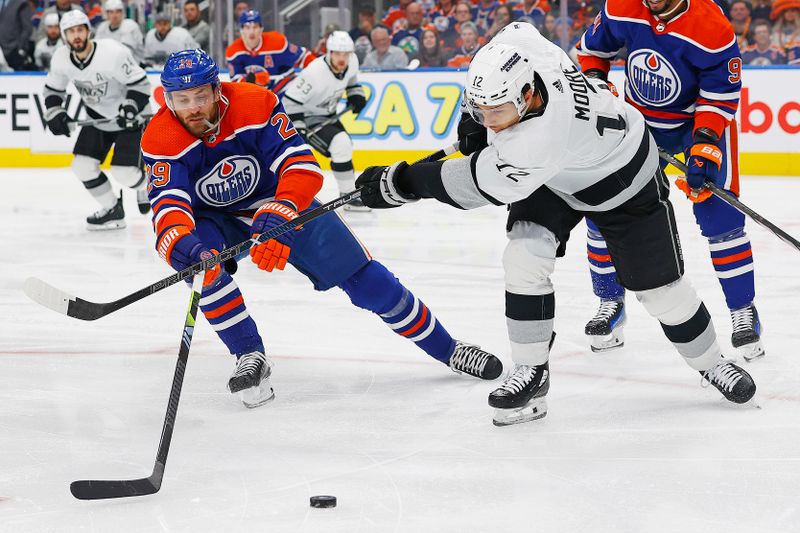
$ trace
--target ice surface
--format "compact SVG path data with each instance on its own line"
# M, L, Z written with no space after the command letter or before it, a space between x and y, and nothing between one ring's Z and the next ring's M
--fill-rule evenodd
M242 263L237 278L274 361L275 402L254 410L245 409L224 387L234 363L205 321L198 320L164 483L157 495L126 500L82 502L72 498L67 487L72 480L133 478L150 475L158 442L189 294L185 286L173 287L96 322L79 322L28 301L21 289L26 276L35 275L64 290L94 301L114 300L170 273L154 254L149 219L138 214L133 194L125 193L129 228L113 233L86 233L82 220L97 207L68 170L3 170L0 221L4 257L0 285L0 532L76 531L99 532L205 531L400 532L524 531L549 532L757 532L800 531L800 391L798 308L800 254L749 221L755 256L759 311L765 328L766 359L745 365L757 381L762 410L733 408L714 389L700 388L700 379L669 346L659 327L631 297L625 348L606 354L592 354L581 331L596 308L585 263L584 226L575 230L567 255L557 263L557 338L551 361L552 380L548 416L539 423L494 428L486 398L494 384L458 376L388 330L375 315L353 308L338 289L316 294L307 280L293 270L268 274ZM363 243L433 309L453 335L494 352L510 367L503 312L504 208L461 212L430 201L380 213L345 213ZM687 202L674 192L689 276L715 318L722 345L729 350L730 323L721 292ZM794 235L800 237L800 180L747 178L743 200ZM336 494L336 509L310 509L310 495ZM322 198L336 195L328 178Z

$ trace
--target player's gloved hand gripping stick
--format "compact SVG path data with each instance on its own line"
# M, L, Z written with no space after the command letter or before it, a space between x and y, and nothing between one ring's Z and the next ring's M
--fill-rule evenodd
M249 239L224 250L200 262L191 265L180 271L117 300L105 303L91 302L65 292L35 277L30 277L24 282L23 291L32 300L61 314L83 320L95 320L114 312L168 287L176 284L201 272L214 269L215 266L235 258L248 251L251 247L268 241L361 197L362 189L358 189L322 205L280 225L260 234L257 239ZM446 147L414 163L429 162L438 160L457 151L459 145L455 144Z
M779 238L799 251L800 251L800 242L773 223L768 220L743 203L733 195L721 188L712 181L708 180L705 183L705 188L712 192L717 197L742 213L748 216L757 223L771 232ZM661 158L676 167L682 172L686 173L688 169L686 165L659 147L659 154Z

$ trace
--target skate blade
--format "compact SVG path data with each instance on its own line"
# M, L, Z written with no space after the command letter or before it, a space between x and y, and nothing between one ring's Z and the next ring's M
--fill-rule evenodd
M756 360L765 356L765 351L760 341L742 346L738 348L738 353L742 356L745 361L750 362Z
M239 398L246 407L251 409L261 406L275 398L274 390L270 384L269 379L264 379L259 386L249 388L238 392Z
M107 231L120 229L124 229L126 226L126 222L123 220L119 221L115 221L97 225L98 224L88 224L87 222L86 229L89 231Z
M590 347L593 352L603 352L613 350L624 346L624 338L621 332L617 333L613 331L611 334L603 336L591 336L591 343Z
M496 408L494 413L493 422L494 425L500 427L522 423L543 418L547 413L547 406L545 398L543 397L531 400L523 407L508 409L504 409Z

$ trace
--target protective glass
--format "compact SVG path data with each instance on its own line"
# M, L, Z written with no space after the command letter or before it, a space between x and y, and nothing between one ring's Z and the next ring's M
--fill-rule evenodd
M199 91L195 88L184 90L171 92L165 94L165 98L171 109L177 111L201 108L214 101L218 100L217 95L217 91L205 89Z

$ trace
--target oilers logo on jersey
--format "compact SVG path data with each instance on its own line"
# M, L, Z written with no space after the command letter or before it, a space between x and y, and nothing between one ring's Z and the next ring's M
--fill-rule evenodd
M254 157L247 155L235 155L221 160L212 170L197 181L195 188L197 195L206 203L213 206L224 206L232 204L250 195L256 188L260 174L258 163Z
M643 48L634 52L629 56L626 67L628 71L628 83L639 99L646 104L654 106L666 106L674 102L681 92L681 82L676 70L663 55L652 49Z

